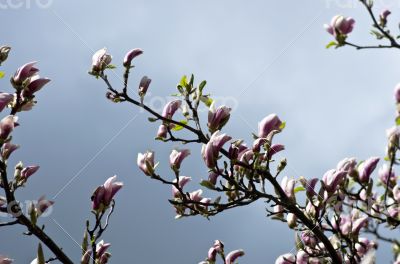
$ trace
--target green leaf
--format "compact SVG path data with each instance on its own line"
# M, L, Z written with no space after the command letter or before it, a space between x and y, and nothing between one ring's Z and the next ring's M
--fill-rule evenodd
M202 92L207 82L204 80L199 84L199 88L200 92Z
M214 190L215 188L215 187L211 182L206 180L202 180L200 183L200 185L208 189Z
M396 118L396 125L399 126L400 124L400 116Z
M106 66L106 69L113 69L117 68L115 65L111 64L110 64Z
M39 243L38 249L37 260L37 264L45 264L44 254L43 251L41 243Z
M326 49L329 49L330 48L338 45L338 43L334 41L329 42L326 46Z
M179 85L182 87L186 87L188 83L187 81L187 77L185 74L181 79Z
M183 126L182 125L185 125L189 122L185 119L186 120L181 120L179 123L183 124L181 125L175 125L172 129L174 131L178 131L183 129Z
M189 84L192 88L194 81L194 76L192 73L191 76Z
M303 186L299 186L294 189L294 193L301 192L301 191L305 191L306 190Z
M286 126L286 122L282 122L279 128L281 130L283 130Z
M148 120L150 122L156 122L158 119L159 118L149 117Z
M4 77L5 76L5 72L1 71L0 72L0 79Z
M207 107L210 107L211 103L212 105L213 100L208 96L201 96L200 99Z

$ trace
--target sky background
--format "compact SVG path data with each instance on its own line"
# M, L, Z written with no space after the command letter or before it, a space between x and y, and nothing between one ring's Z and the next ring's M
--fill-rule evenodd
M90 197L94 188L116 173L125 186L116 198L117 207L104 239L112 244L112 263L197 263L205 258L208 250L216 238L225 241L227 251L243 247L246 253L239 263L273 263L277 256L294 249L294 234L285 224L267 219L263 202L225 212L209 220L199 217L174 220L174 212L167 200L171 194L170 188L145 177L136 166L136 153L151 149L156 151L156 159L161 162L159 172L164 176L173 178L168 166L169 151L177 144L164 144L152 140L159 125L147 122L148 115L129 105L111 103L105 99L105 85L87 74L93 52L105 46L114 57L114 64L120 66L126 50L139 47L146 52L134 62L136 66L129 87L135 94L140 77L146 75L153 79L146 101L160 111L182 75L194 73L197 81L208 80L207 89L220 104L229 104L234 108L230 122L224 130L232 136L250 141L259 120L271 113L276 113L287 122L286 130L277 137L277 142L285 144L287 150L279 156L288 158L287 176L320 177L344 157L354 156L362 160L372 156L383 156L386 142L385 129L392 126L395 110L392 92L399 79L399 52L394 50L356 51L350 48L326 50L325 46L332 38L322 28L336 13L354 17L358 23L349 40L360 44L375 43L369 33L370 22L365 11L356 1L342 0L264 1L223 0L183 1L122 0L116 1L92 0L80 1L1 0L1 44L9 44L13 49L9 59L2 68L10 76L20 65L36 59L42 75L53 79L37 97L39 103L32 111L20 114L20 126L14 133L14 141L22 146L12 157L12 166L21 159L26 165L39 164L42 168L29 180L29 186L16 194L20 201L35 199L44 194L56 202L52 215L40 220L54 239L77 263L80 257L80 244L86 219L90 219ZM20 235L25 230L20 227L1 228L0 252L14 258L17 264L29 263L35 256L37 239ZM193 155L184 162L181 173L194 179L188 190L197 188L195 183L207 177L206 168L199 158L200 146L192 146ZM395 31L400 17L400 1L378 1L376 11L388 6L394 10L389 23ZM391 255L390 249L382 244L377 263L389 263ZM119 87L122 68L109 77ZM2 91L12 91L6 77L1 81Z

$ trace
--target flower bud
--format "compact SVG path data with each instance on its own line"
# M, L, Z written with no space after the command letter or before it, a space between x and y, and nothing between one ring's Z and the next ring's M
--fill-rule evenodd
M175 171L179 170L182 162L186 157L190 155L190 151L189 149L185 149L181 150L173 149L170 155L170 159L169 160L171 168Z
M22 85L27 79L35 75L39 70L33 66L38 62L34 61L33 62L27 63L22 66L19 68L17 70L13 77L12 77L11 81L14 86L14 87L18 87Z
M162 116L165 118L171 119L175 113L180 107L182 103L182 101L180 100L173 100L175 101L168 102L165 106L162 113Z
M284 177L283 177L281 182L281 186L286 195L289 199L295 199L294 188L296 183L294 179L290 179L286 176Z
M368 159L361 164L358 169L359 171L359 178L360 182L365 183L369 181L370 177L370 176L375 169L380 159L377 157L372 157Z
M226 135L227 134L219 134L219 131L215 131L217 132L214 132L210 139L208 143L204 145L203 146L201 151L203 159L208 168L213 168L217 165L216 164L219 154L219 152L227 141L231 140L231 137Z
M0 64L7 60L9 53L11 49L11 47L7 46L0 46Z
M37 216L39 216L41 215L49 208L54 204L54 201L50 201L45 199L45 196L41 196L38 201L35 208L36 208Z
M21 176L20 174L21 180L22 182L26 182L28 178L36 172L40 167L41 166L34 165L33 166L29 166L22 169L21 172Z
M16 124L17 117L16 117L12 115L9 115L5 117L0 121L0 139L2 140L6 140L9 136L13 130Z
M344 171L338 171L333 169L328 171L323 175L323 179L322 179L325 188L328 192L333 193L342 182L346 176L347 173Z
M386 26L387 22L387 18L391 13L391 11L387 9L386 9L382 11L379 16L380 20L380 25L384 27Z
M5 107L11 103L14 99L14 95L12 94L4 93L0 93L0 112L4 110Z
M151 82L151 78L150 80L147 76L145 76L141 79L138 91L139 96L142 98L144 97L147 92L148 89Z
M221 106L216 109L215 106L215 102L213 102L210 106L208 114L208 123L207 125L211 133L215 132L216 130L220 130L228 121L230 117L230 113L231 109L225 106Z
M208 252L207 259L207 261L214 263L216 260L217 250L213 247L211 247Z
M167 131L167 126L163 124L159 126L157 133L157 138L161 138L165 139L167 137L168 129Z
M289 228L293 229L294 228L297 226L297 217L292 213L288 213L287 216L287 218L286 218Z
M91 199L92 201L92 206L93 210L97 211L101 211L108 207L113 199L113 198L118 191L123 187L123 183L121 182L115 182L117 176L115 174L115 176L108 178L105 183L97 188L96 189L92 195Z
M142 154L143 153L138 153L137 162L138 167L148 176L152 176L154 173L155 166L154 161L154 152L152 151L147 151L146 153Z
M50 82L51 80L47 78L40 78L40 76L38 75L34 75L30 80L28 85L24 89L22 92L22 96L25 97L31 97L38 91L43 88L46 84Z
M92 67L91 74L96 75L98 75L102 73L112 61L112 57L111 55L106 53L106 48L104 48L99 50L93 55L92 60Z
M396 185L396 177L394 171L394 169L390 170L390 167L386 164L385 164L379 169L378 174L379 178L382 184L385 186L389 183L389 186L392 187L395 185ZM389 174L390 171L390 176Z
M101 259L101 256L102 258L103 254L105 254L107 250L111 245L110 243L104 243L104 240L101 240L101 241L97 243L96 248L96 255L97 259Z
M142 54L143 54L143 50L139 49L138 47L127 52L124 58L123 65L124 67L129 68L131 67L132 60L138 56Z
M92 252L91 250L87 250L83 255L81 259L81 264L89 264L90 262L90 260Z
M270 114L261 121L258 125L258 136L261 138L266 138L272 131L276 130L280 131L281 130L282 122L276 114Z
M226 264L234 264L237 258L242 256L245 255L244 251L240 249L241 250L236 250L232 251L229 253L227 255L225 259Z
M199 202L203 199L202 195L203 191L200 189L197 190L190 193L189 192L189 196L190 200L194 201Z

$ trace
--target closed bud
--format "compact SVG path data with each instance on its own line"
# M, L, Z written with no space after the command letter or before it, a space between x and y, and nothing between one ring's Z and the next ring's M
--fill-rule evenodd
M92 68L90 73L94 75L100 75L107 67L111 62L112 61L112 57L111 55L106 53L106 48L104 48L99 50L93 55L92 60Z
M287 216L287 218L286 218L289 228L293 229L294 228L297 226L297 217L292 213L288 213Z
M11 47L7 46L0 46L0 64L7 60L9 53L11 49Z
M138 56L142 54L143 54L143 50L139 49L138 47L127 52L124 58L123 65L124 67L129 68L131 67L132 60Z
M171 167L174 171L178 171L180 168L182 162L186 157L190 155L190 150L188 149L179 150L177 149L173 149L170 155L169 162Z
M225 259L226 264L234 264L237 258L238 258L245 255L244 251L240 249L241 250L236 250L232 251L229 253L227 255Z
M210 106L208 114L208 122L207 126L208 126L210 132L212 133L218 130L222 129L222 128L228 121L230 117L230 113L231 109L225 106L221 106L216 109L215 107L215 103L213 102Z
M263 138L267 138L270 133L275 130L279 132L282 128L282 122L276 114L270 114L261 121L258 125L258 137Z
M154 173L155 166L154 161L154 152L152 151L147 151L146 153L142 154L143 153L138 153L137 162L138 167L148 176L152 176Z
M4 108L8 106L14 99L14 95L12 94L4 93L0 93L0 112L4 110Z
M142 98L144 97L147 92L148 89L151 82L151 79L146 76L145 76L141 79L138 91L139 96Z

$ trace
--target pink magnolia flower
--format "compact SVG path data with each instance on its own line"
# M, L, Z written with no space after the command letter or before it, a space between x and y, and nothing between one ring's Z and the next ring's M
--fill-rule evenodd
M146 153L142 154L143 153L138 153L137 162L138 167L148 176L152 176L154 172L155 167L154 160L154 152L152 151L147 151Z
M27 86L23 91L22 93L23 97L32 97L34 93L35 93L41 89L48 83L51 81L50 79L46 78L40 78L40 76L36 74L37 75L32 76Z
M328 192L334 192L340 184L344 179L345 178L347 173L344 171L338 171L333 169L328 171L323 175L323 179L322 180L324 184L325 188Z
M104 243L104 240L101 240L101 241L97 243L96 248L96 257L100 260L103 255L104 254L105 254L107 250L111 245L110 243Z
M189 194L190 199L193 201L199 202L203 199L202 195L203 191L200 189L197 190L190 193Z
M293 179L290 179L286 176L282 178L281 184L280 184L287 197L291 199L295 199L294 189L296 181L292 178Z
M294 264L296 261L296 256L294 254L290 253L285 253L287 254L284 254L280 256L276 259L275 264Z
M12 153L20 147L19 145L16 145L9 142L5 142L7 143L4 143L2 148L1 150L1 154L3 158L4 159L8 159Z
M391 14L391 11L387 9L383 10L380 14L379 17L381 21L381 24L386 25L388 16Z
M397 184L393 189L393 197L396 201L400 203L400 186Z
M224 246L223 242L219 240L215 240L213 246L217 251L218 252L222 252L224 248Z
M234 264L237 258L241 257L241 256L245 255L244 251L240 249L239 250L235 250L228 253L225 259L226 263L227 264Z
M140 49L140 48L136 48L127 52L124 58L123 62L123 66L129 68L131 65L133 59L142 54L143 54L143 50Z
M296 255L296 264L309 264L309 256L305 251L301 250L299 250Z
M210 182L214 185L218 184L217 183L217 180L220 175L220 174L222 171L222 169L219 170L221 171L217 173L215 170L214 172L214 170L209 173L208 180Z
M82 256L81 260L81 264L89 264L91 257L92 252L89 248Z
M230 114L231 108L225 106L221 106L216 109L215 106L215 102L213 102L210 106L210 108L208 114L208 124L207 124L209 129L212 133L218 130L222 129L222 128L228 121L230 117Z
M319 181L319 179L317 178L313 178L309 180L306 179L302 177L301 176L300 181L304 188L306 188L306 193L307 197L311 197L318 194L314 190L316 185Z
M105 183L101 186L98 187L94 192L91 198L92 200L92 206L93 210L99 210L99 209L103 210L104 208L109 206L115 194L123 187L123 183L121 182L115 182L117 176L116 175L107 179Z
M208 252L207 259L207 261L213 262L217 261L216 260L217 251L215 247L211 247Z
M33 66L38 62L34 61L25 64L19 68L17 70L12 79L13 84L18 86L20 85L29 78L35 75L39 70Z
M3 256L0 255L0 264L9 264L13 263L14 260L7 257Z
M352 226L352 234L358 235L360 230L368 223L368 218L367 216L363 216L363 217L357 219L353 221Z
M345 17L341 15L337 15L332 18L332 19L329 25L325 24L324 26L327 31L327 32L336 37L338 33L344 35L351 33L353 29L355 24L355 20L353 18L349 17Z
M104 48L99 50L93 55L92 60L92 73L97 74L98 74L105 70L107 66L111 63L112 59L112 57L109 53L108 55L107 52L106 48Z
M261 138L266 138L272 131L276 130L280 131L281 129L282 122L276 114L270 114L261 121L258 125L258 136Z
M183 188L187 183L191 181L191 177L185 176L179 176L179 180L178 182L179 188L183 189ZM180 195L180 193L178 189L173 185L172 186L172 193L173 197L179 197ZM174 179L173 182L176 183L176 179Z
M40 168L40 166L34 165L30 166L28 166L22 169L21 174L21 178L24 182L25 181L32 175Z
M190 155L190 151L191 150L187 149L180 150L175 149L171 152L169 160L171 168L174 170L179 170L182 162L186 157Z
M394 171L394 169L390 170L390 167L386 164L385 164L379 169L378 174L379 178L382 184L386 186L386 185L389 179L389 186L393 187L396 183L396 177ZM389 173L390 171L390 175L389 177Z
M219 131L215 131L207 144L203 145L201 153L202 153L203 160L204 160L208 168L213 168L216 166L216 162L220 151L225 143L230 140L231 140L231 137L225 134L219 134Z
M233 142L232 142L230 146L228 151L229 155L229 157L233 159L237 159L240 153L248 149L245 143L244 145L242 140L237 140Z
M375 169L380 159L377 157L372 157L368 159L361 164L358 169L359 169L359 180L364 183L369 181L370 177L370 176Z
M337 164L337 165L336 169L339 171L344 171L350 174L356 169L357 163L356 159L354 158L346 158L342 160Z
M268 154L268 159L271 159L273 155L274 155L279 152L285 150L285 146L281 144L273 144L270 148Z
M164 107L162 114L163 117L166 118L171 119L175 113L180 107L182 103L182 101L180 100L173 100L175 101L168 102Z
M36 211L38 216L42 215L44 212L54 204L54 201L52 201L45 199L45 196L41 196L38 201L36 205Z
M0 139L5 140L7 139L13 130L16 125L17 117L16 117L12 115L9 115L5 117L0 121Z
M151 82L151 79L146 76L143 76L140 82L138 92L139 96L141 97L145 96L145 93L146 95L148 89Z
M4 110L5 107L13 101L14 97L14 95L12 94L4 93L0 93L0 112Z

